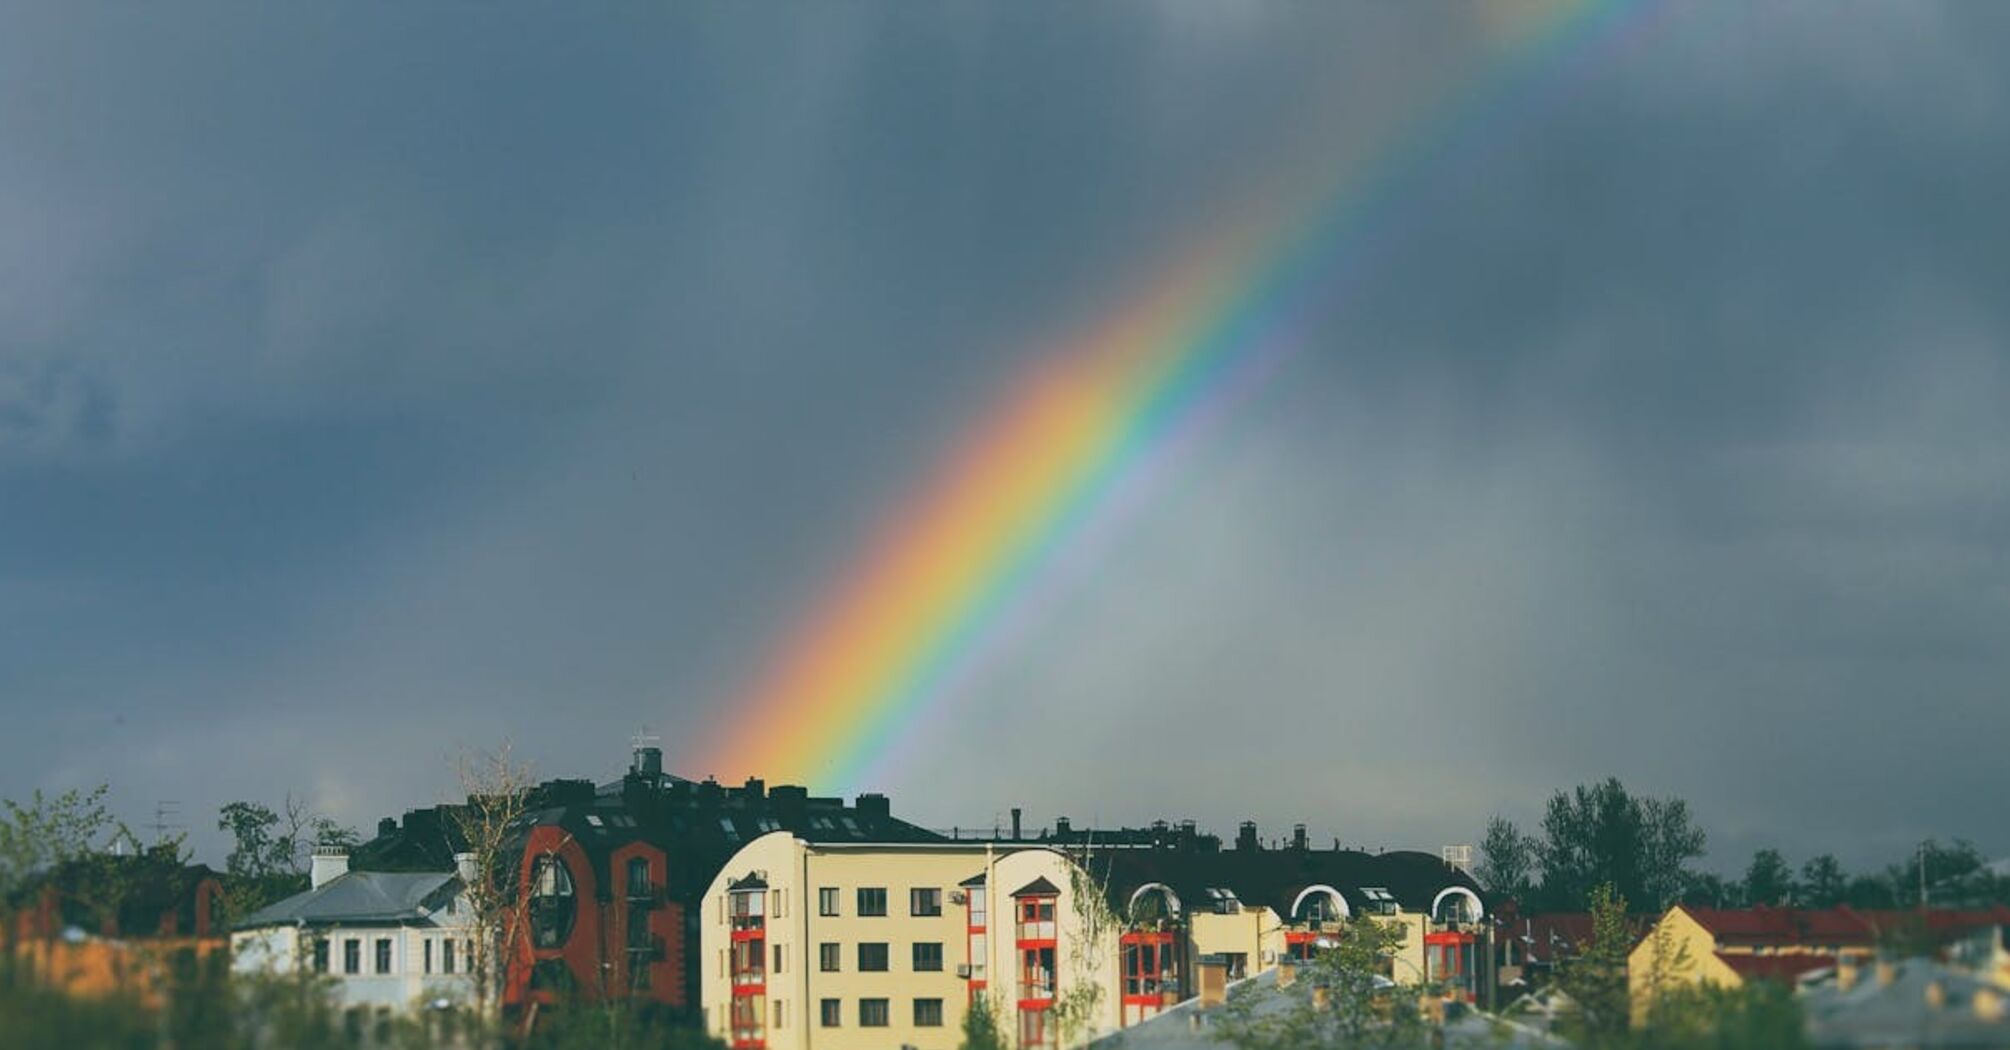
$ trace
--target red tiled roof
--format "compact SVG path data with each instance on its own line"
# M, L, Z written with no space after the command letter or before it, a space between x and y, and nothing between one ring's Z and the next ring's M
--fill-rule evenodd
M1805 973L1835 965L1835 959L1827 955L1815 953L1795 953L1760 955L1719 952L1716 957L1740 976L1749 980L1767 980L1792 983Z
M1999 906L1991 909L1962 911L1948 909L1861 911L1845 906L1826 909L1797 909L1762 906L1745 909L1719 909L1684 906L1686 911L1714 935L1720 943L1750 945L1868 946L1876 943L1883 934L1923 923L1929 933L1951 935L1987 926L2010 924L2010 908Z

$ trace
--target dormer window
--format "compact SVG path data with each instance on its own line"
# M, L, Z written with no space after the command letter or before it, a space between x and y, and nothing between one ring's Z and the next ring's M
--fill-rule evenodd
M1219 914L1235 914L1241 912L1241 904L1235 893L1231 890L1219 887L1208 887L1205 892L1214 911Z

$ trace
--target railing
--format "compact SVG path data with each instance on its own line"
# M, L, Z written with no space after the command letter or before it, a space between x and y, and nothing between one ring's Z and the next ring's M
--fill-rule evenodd
M1033 940L1056 940L1056 922L1050 921L1023 922L1018 925L1017 939L1022 941Z
M763 930L765 926L764 915L746 915L736 914L731 917L731 929L736 932L755 930Z

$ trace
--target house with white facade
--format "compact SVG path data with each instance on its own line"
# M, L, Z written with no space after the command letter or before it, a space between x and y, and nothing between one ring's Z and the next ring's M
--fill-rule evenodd
M294 973L303 968L332 978L343 1007L404 1009L421 1004L461 1003L471 1000L471 913L462 891L463 881L457 872L349 872L347 856L330 852L314 856L310 890L262 908L235 924L231 936L232 968L239 973Z

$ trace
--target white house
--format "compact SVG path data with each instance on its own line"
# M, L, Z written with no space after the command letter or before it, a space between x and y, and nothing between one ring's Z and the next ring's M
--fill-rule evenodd
M317 854L313 861L311 889L252 913L234 925L231 940L233 970L243 973L290 973L303 966L334 978L343 1006L405 1008L424 1003L463 1003L472 997L470 912L462 892L462 878L454 872L401 873L348 871L346 855Z

